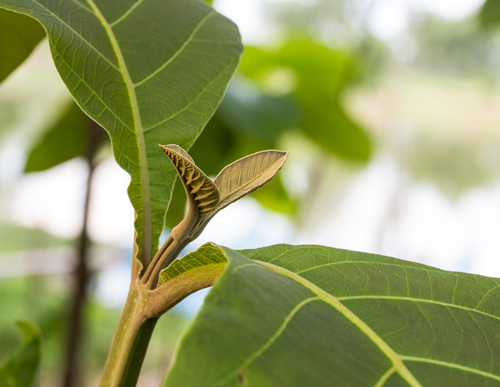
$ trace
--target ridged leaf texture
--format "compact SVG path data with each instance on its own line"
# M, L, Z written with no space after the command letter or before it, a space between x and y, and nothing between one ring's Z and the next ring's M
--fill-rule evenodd
M285 163L288 153L283 151L267 150L250 155L236 161L223 169L213 181L218 188L221 196L221 201L217 207L217 211L246 195L251 193L260 188L274 178Z
M109 132L118 164L132 176L128 192L137 216L135 225L139 250L138 255L146 265L156 250L175 177L175 171L163 163L162 154L157 145L167 140L189 149L220 102L229 80L235 71L242 49L240 37L235 25L201 0L124 0L120 1L96 0L0 0L0 7L29 15L41 22L47 32L52 53L58 71L79 106Z
M159 146L172 162L178 173L189 197L196 203L198 213L200 220L218 204L220 197L219 192L217 188L210 178L205 175L203 171L197 167L191 157L180 147L176 145L169 145L165 146L161 145Z
M182 259L165 274L165 280L185 270L199 269L199 265L217 265L223 258L228 266L205 300L205 304L180 344L172 368L162 386L285 386L289 387L354 386L422 386L431 387L454 386L500 386L500 280L476 275L444 271L423 265L392 258L319 246L277 245L259 249L238 251L209 244Z

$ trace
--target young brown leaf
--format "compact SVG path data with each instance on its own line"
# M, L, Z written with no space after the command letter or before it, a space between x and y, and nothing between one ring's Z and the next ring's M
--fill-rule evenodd
M192 203L196 205L198 213L200 219L210 212L219 202L220 196L217 188L210 178L205 175L203 171L197 167L191 157L182 148L177 145L166 145L168 146L158 145L170 159L175 167L185 188L190 204Z
M261 187L272 179L278 172L286 160L288 152L278 151L264 151L242 158L223 169L213 182L196 166L190 156L180 147L176 145L159 145L166 155L170 158L183 182L189 202L188 212L182 222L173 229L171 234L160 250L156 254L142 279L148 289L153 289L158 280L159 272L172 262L187 244L197 238L214 215L226 206Z
M217 212L246 195L258 189L273 179L282 167L286 160L288 152L272 150L268 150L252 154L234 162L223 169L215 179L214 182L218 189L221 197L220 201L214 210Z
M195 164L194 160L191 157L183 148L178 145L174 144L169 144L171 145L164 146L171 150L176 152L182 156L187 159L193 164ZM162 146L159 147L163 150Z
M191 240L197 238L214 215L232 203L260 188L274 178L285 162L289 152L270 150L256 153L245 157L234 162L223 169L215 179L214 182L220 194L220 201L204 218L200 220L191 233Z

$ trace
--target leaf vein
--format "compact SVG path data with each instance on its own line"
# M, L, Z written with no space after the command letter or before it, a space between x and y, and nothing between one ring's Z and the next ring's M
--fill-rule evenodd
M81 35L70 25L62 19L56 14L51 10L43 5L38 1L37 0L33 0L33 3L34 2L44 9L50 13L50 15L60 22L62 24L66 25L66 27L72 31L74 35L75 35L80 38L80 40L84 42L101 57L117 70L119 71L119 68L114 64L106 57L95 47ZM83 7L81 8L85 9L87 8Z
M216 14L215 10L210 11L196 26L191 34L188 38L174 54L172 57L171 57L163 64L156 70L142 80L134 84L135 87L137 87L151 79L165 68L177 58L192 41L197 33L201 28L212 16Z
M458 309L462 309L466 311L476 312L476 313L484 315L495 319L500 320L500 317L491 314L486 312L468 307L463 306L434 300L430 300L414 298L410 297L386 296L368 296L364 295L362 296L353 296L339 297L338 300L340 301L360 299L383 299L396 300L416 302L429 303Z
M482 371L474 368L448 362L418 357L401 355L400 357L403 361L410 362L420 362L432 364L446 367L458 369L462 371L478 374L495 380L500 381L500 376L487 372Z
M422 387L415 377L404 364L399 355L374 331L352 311L339 301L341 300L328 293L314 284L292 272L281 267L261 261L256 261L265 267L277 273L290 278L318 295L319 298L333 307L352 323L372 341L379 349L383 353L384 353L393 364L396 370L405 381L412 387Z

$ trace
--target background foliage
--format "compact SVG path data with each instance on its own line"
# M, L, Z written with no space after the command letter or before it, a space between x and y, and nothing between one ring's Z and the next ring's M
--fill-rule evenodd
M454 260L438 261L437 253L418 250L407 252L415 245L425 245L422 241L410 241L394 231L403 216L411 217L406 206L414 183L434 187L447 207L470 199L470 194L489 187L494 201L498 176L498 102L496 98L498 81L498 41L495 29L497 1L488 0L482 10L459 21L450 21L422 12L412 12L407 30L393 39L383 39L367 27L368 13L359 2L319 1L313 6L270 2L267 14L272 16L276 35L273 45L250 41L242 60L242 65L221 106L191 150L192 156L203 170L213 176L226 164L249 153L268 148L293 149L289 170L255 196L267 208L287 215L297 225L294 244L315 234L314 242L324 243L316 226L332 213L327 209L347 191L352 196L348 184L363 171L370 171L384 153L394 157L401 178L394 183L397 188L389 194L395 197L383 211L374 233L356 246L349 245L339 228L327 229L330 244L418 259L431 264L449 265L462 270L480 270L469 258L478 246L458 244L461 252L453 255L446 250L441 256L459 256ZM1 170L0 188L5 216L0 226L0 246L2 273L15 278L2 279L0 295L9 314L2 314L0 358L4 358L18 347L18 338L13 321L22 317L36 321L44 334L44 385L53 385L58 376L62 345L61 340L69 286L67 274L74 236L53 235L53 231L28 228L10 210L12 190L8 170L15 170L15 158L22 158L16 171L42 171L82 155L86 119L63 94L54 99L44 94L57 86L46 87L37 99L49 101L42 109L26 96L37 92L24 90L25 96L16 96L9 88L11 79L6 79L0 99L0 132L6 145L0 151L1 160L9 159L9 167ZM94 384L118 316L118 311L103 304L98 292L93 292L86 310L86 327L90 340L86 343L84 359L88 359L88 384ZM178 311L162 320L147 363L145 379L162 374L176 339L175 333L185 327L190 317ZM26 57L44 34L38 25L26 17L12 23L14 16L4 17L0 14L0 28L22 26L23 35L22 56L13 58L2 79ZM129 256L131 251L97 240L93 248L96 272L109 264L102 256ZM179 184L167 220L168 225L173 226L184 212ZM8 39L0 45L0 50L22 46L6 34L0 34ZM61 257L55 265L49 261L30 271L34 262L43 261L48 255ZM18 157L4 152L16 142L22 142ZM110 154L106 144L96 160L104 165ZM362 214L356 225L370 224L368 215ZM36 124L27 123L27 112L37 117ZM389 242L397 239L407 247L393 246ZM441 245L450 246L445 235L441 235ZM75 131L62 131L69 122ZM471 224L482 225L484 220L476 219ZM90 287L99 289L97 278ZM100 247L111 249L99 254ZM489 29L477 28L480 22Z

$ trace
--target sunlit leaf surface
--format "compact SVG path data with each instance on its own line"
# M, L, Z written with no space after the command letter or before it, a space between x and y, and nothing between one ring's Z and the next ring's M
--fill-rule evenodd
M185 270L228 262L226 270L209 294L202 309L181 343L173 366L165 381L164 386L316 386L500 386L500 280L474 275L444 271L423 265L392 258L319 246L278 245L254 250L235 251L209 244L174 264L164 276L170 278Z

